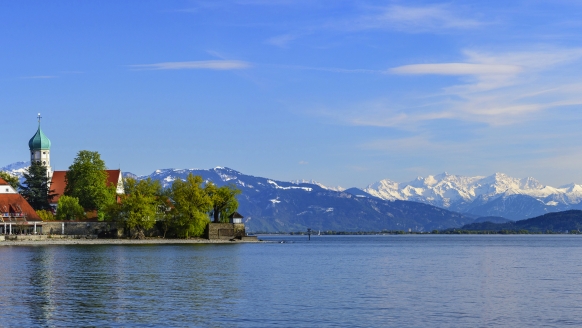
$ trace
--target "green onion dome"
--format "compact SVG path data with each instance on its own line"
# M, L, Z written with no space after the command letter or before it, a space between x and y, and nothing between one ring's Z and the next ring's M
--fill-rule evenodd
M42 132L39 122L39 126L37 131L35 135L31 138L29 142L29 146L30 150L40 150L38 149L46 150L50 150L51 143L47 136Z

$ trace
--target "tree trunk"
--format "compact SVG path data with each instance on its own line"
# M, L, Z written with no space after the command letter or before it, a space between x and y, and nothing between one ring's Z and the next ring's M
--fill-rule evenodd
M214 219L214 223L218 223L220 222L219 219L219 214L220 212L215 209L213 212L215 213L213 213Z

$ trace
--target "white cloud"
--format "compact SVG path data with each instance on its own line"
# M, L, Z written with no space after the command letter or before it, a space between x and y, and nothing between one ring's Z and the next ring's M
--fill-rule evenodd
M269 44L283 48L287 48L289 43L299 37L299 35L293 34L285 34L277 36L268 39L265 41L268 45Z
M29 76L19 77L22 79L51 79L56 78L59 76L44 75L41 75L37 76Z
M209 60L205 61L199 61L177 62L167 62L151 64L135 65L129 65L135 69L156 70L171 70L194 69L228 70L245 69L251 67L251 64L247 62L234 60Z
M308 163L309 162L305 161L302 160L297 163L300 165L307 165Z
M450 75L504 75L511 74L511 75L519 73L522 69L521 66L497 64L483 64L461 63L441 63L439 64L419 64L402 66L390 69L390 73L403 74L427 74Z
M435 5L418 7L394 5L387 7L381 8L374 14L363 16L355 22L355 26L361 29L382 28L389 28L401 30L409 32L434 32L445 29L463 29L479 27L486 24L477 20L465 17L466 15L454 12L448 5Z
M450 75L459 77L451 83L422 96L414 95L393 94L387 98L356 104L328 112L329 115L353 125L368 126L383 126L413 129L423 122L446 119L485 123L489 125L509 125L537 119L538 114L548 110L569 106L582 105L582 83L578 82L581 73L582 49L547 49L527 52L487 53L475 51L465 51L465 61L450 63L415 64L396 67L388 70L396 78L400 75L410 75L409 79L423 80L422 75L436 75L449 76L444 82L451 81Z

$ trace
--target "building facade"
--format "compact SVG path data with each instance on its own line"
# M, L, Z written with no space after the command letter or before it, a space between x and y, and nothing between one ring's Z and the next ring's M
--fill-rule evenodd
M0 234L10 235L13 234L37 234L42 233L42 221L27 201L18 193L4 180L0 178L0 208Z

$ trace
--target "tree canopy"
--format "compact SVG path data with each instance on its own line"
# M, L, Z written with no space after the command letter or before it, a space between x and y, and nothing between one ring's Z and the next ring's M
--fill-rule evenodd
M24 178L24 183L19 186L20 193L35 210L47 210L51 209L50 204L50 200L55 196L49 192L51 191L49 187L50 183L47 171L47 167L41 163L33 160L28 170L28 171L23 174Z
M126 178L124 181L125 194L120 196L120 202L114 204L109 208L112 208L111 214L114 219L125 222L127 228L132 229L136 229L139 235L143 235L143 231L150 229L155 225L157 213L162 193L162 188L159 181L155 181L150 178L138 181L132 178Z
M74 220L83 219L85 216L85 212L83 208L79 203L78 198L64 195L62 195L59 199L57 207L56 216L58 220Z
M46 210L37 210L36 212L40 219L44 221L50 221L54 220L55 217L52 211Z
M228 222L228 217L238 209L238 202L236 196L242 192L233 185L229 185L218 187L209 181L205 187L205 191L210 198L212 205L211 215L215 223L222 222Z
M19 181L18 177L13 175L9 173L4 171L0 171L0 178L2 178L4 180L11 186L16 190L18 190L19 186Z
M202 177L189 174L185 181L179 179L174 181L170 189L170 197L175 210L174 220L177 230L178 235L187 238L191 236L201 236L204 232L206 226L209 222L208 214L212 207L212 201L202 186L203 181Z
M65 176L66 186L64 193L65 195L78 198L80 205L86 210L96 210L101 211L109 204L115 201L115 186L107 186L107 175L105 163L101 158L98 152L82 150L77 155Z

